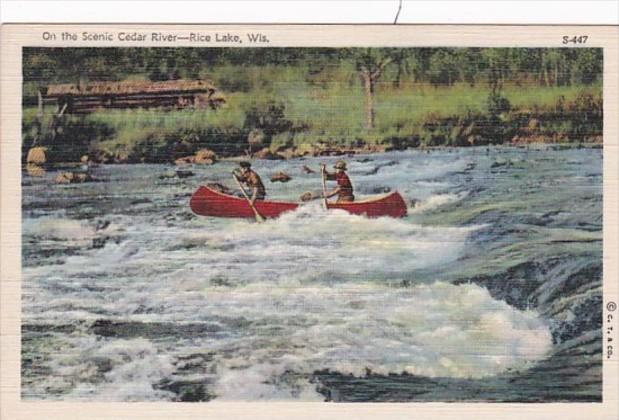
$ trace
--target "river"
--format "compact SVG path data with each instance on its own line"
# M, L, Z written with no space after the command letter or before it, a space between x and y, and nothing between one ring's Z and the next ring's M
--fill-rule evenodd
M203 182L220 182L232 186L233 161L189 168L195 174L186 178L168 177L175 168L167 165L101 165L90 171L100 182L55 186L53 170L41 178L23 177L22 318L22 398L34 400L138 401L278 400L327 401L601 401L602 369L602 149L534 146L527 148L493 147L394 152L346 157L357 198L397 189L410 205L407 218L368 218L323 209L317 200L260 225L252 220L206 218L193 215L188 206L189 196ZM253 162L266 184L269 198L296 201L301 193L321 189L319 174L304 174L303 165L316 169L321 161L332 167L337 157ZM270 183L268 176L282 170L293 177L289 183Z

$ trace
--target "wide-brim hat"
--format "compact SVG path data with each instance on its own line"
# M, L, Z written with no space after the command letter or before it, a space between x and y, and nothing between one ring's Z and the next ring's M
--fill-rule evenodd
M346 170L347 168L346 162L342 161L344 160L339 160L335 163L334 167L335 169L339 169Z

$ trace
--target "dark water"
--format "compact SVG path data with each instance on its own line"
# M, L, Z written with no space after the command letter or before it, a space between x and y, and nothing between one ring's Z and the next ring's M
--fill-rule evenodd
M234 164L223 162L212 167L193 167L194 177L166 178L174 168L162 165L99 166L92 172L101 182L78 185L51 185L52 171L45 180L23 176L23 261L22 394L25 399L102 400L205 400L462 401L600 401L602 377L601 322L602 311L602 150L537 148L478 148L425 152L409 151L347 158L358 197L396 188L411 204L407 219L369 219L336 211L324 212L317 201L262 225L252 221L195 217L187 207L190 193L207 179L227 183ZM271 198L295 200L303 191L321 189L319 176L303 174L302 166L335 161L330 158L254 163L264 178L282 169L294 178L287 184L266 182Z

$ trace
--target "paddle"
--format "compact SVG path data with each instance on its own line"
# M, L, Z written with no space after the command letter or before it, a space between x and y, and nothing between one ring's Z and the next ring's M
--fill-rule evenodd
M323 196L323 203L325 210L328 210L327 197L326 185L325 166L321 164L321 176L322 180Z
M314 200L321 198L322 199L323 198L323 194L319 192L309 191L307 191L300 195L299 200L303 202L306 202Z
M265 221L266 219L260 214L251 201L251 200L248 195L241 183L237 177L233 172L233 177L239 187L240 188L250 207L253 211L255 215L256 221L260 223Z

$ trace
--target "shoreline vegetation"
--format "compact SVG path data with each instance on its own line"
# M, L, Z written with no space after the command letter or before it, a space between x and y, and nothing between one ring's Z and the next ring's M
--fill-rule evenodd
M305 156L348 155L414 148L459 147L494 145L524 145L532 143L602 144L602 119L601 52L597 49L420 48L416 49L316 49L312 48L248 49L159 49L108 48L96 53L88 48L53 49L29 48L24 50L24 100L22 130L22 157L25 164L31 147L45 148L45 163L90 161L100 163L210 163L229 158L287 159ZM42 116L33 102L37 90L49 84L78 82L83 80L154 80L202 79L211 81L225 96L225 104L217 109L190 108L102 109L92 113L55 115L53 107L46 107Z

